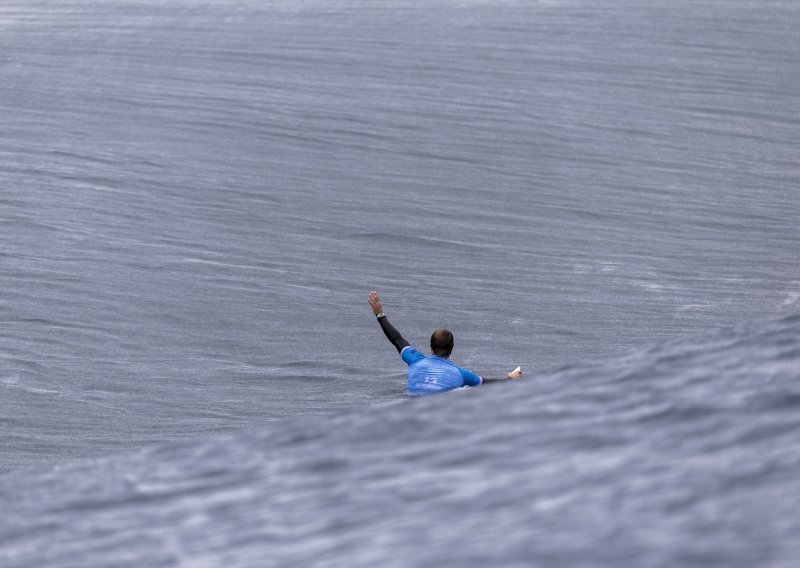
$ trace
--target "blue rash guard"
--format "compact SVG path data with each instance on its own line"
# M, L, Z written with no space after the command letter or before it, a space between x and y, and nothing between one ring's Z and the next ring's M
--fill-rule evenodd
M427 357L411 346L404 346L400 353L402 360L409 365L408 376L408 393L414 395L428 394L443 392L465 386L476 386L482 384L482 378L470 370L456 366L448 359L433 355Z

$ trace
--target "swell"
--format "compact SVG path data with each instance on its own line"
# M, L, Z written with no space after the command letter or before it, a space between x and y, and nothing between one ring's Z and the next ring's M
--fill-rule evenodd
M293 417L260 429L49 468L15 472L0 478L0 493L5 513L0 520L0 555L8 566L35 565L46 548L53 565L102 565L111 562L116 535L108 527L124 527L128 537L150 543L131 551L130 564L150 560L167 561L166 542L182 542L183 562L215 563L227 554L231 566L246 566L249 558L268 556L267 565L300 565L318 562L339 566L365 559L387 566L427 565L445 558L460 565L477 566L484 562L483 544L459 537L482 527L504 544L491 556L496 564L578 562L593 550L604 549L597 565L614 566L625 558L649 557L653 566L675 563L675 550L707 550L682 565L720 564L742 566L769 561L788 567L793 557L792 535L800 528L789 495L797 494L800 421L795 418L800 354L782 348L800 340L800 316L794 315L680 339L505 384L320 417ZM448 526L433 539L425 536L429 526ZM743 523L750 527L746 542L735 537ZM80 531L81 549L66 544ZM308 363L296 360L286 366L302 371Z

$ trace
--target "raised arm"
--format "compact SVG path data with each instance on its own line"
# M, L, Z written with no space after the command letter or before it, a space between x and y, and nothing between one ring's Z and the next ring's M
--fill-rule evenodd
M382 310L382 306L380 298L376 291L372 290L369 295L369 303L375 316L388 340L394 345L400 353L404 347L409 346L409 342L403 338L401 334L389 323L388 319Z

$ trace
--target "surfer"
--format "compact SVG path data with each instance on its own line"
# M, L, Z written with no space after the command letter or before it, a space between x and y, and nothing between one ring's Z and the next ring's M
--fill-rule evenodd
M490 379L484 378L465 368L460 368L449 360L454 344L453 334L449 330L441 328L434 331L430 339L431 356L426 356L411 346L392 325L384 313L379 295L374 290L369 293L369 303L376 318L389 341L396 347L402 359L408 366L408 391L412 394L422 394L442 392L465 386L477 386L485 383L501 381L506 379ZM519 379L522 375L522 370L518 367L507 375L507 379Z

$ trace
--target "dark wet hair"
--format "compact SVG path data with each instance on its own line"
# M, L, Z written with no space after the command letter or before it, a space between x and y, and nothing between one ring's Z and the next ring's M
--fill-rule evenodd
M431 337L430 346L433 354L442 357L449 357L452 352L454 345L454 340L453 335L448 329L441 328L434 331Z

